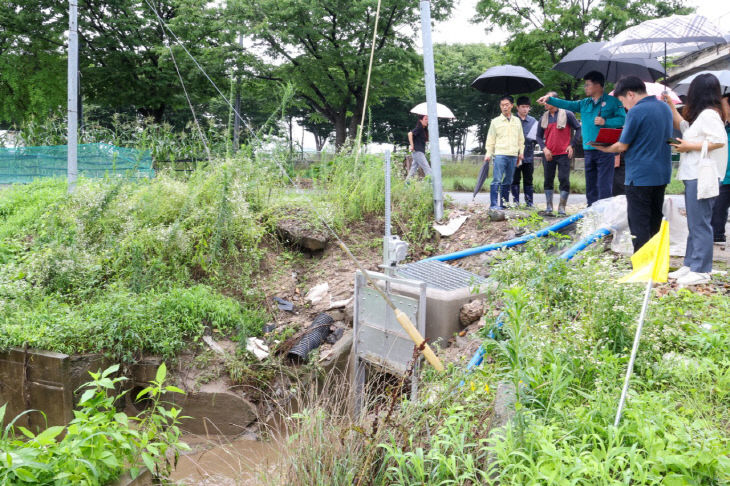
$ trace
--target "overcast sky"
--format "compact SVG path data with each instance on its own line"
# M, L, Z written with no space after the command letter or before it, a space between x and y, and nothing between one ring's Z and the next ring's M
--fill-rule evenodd
M477 0L456 0L452 16L449 20L435 24L433 31L433 43L484 43L488 44L504 42L508 36L506 32L498 28L489 34L484 33L484 24L474 24L469 21L475 16ZM726 0L688 0L686 5L697 7L697 13L708 17L713 20L724 30L730 32L730 3Z

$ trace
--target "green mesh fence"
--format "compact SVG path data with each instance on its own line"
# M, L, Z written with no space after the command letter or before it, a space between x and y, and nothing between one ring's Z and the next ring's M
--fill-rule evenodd
M149 151L118 147L108 144L99 143L95 144L78 144L78 160L77 165L79 174L91 178L99 178L114 175L119 175L132 178L154 177L151 155ZM55 146L0 148L0 184L21 183L26 183L40 177L67 177L67 145Z

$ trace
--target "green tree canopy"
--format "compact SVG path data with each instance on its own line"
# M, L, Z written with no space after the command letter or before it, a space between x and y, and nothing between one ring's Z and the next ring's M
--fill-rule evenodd
M511 35L505 51L508 62L526 67L540 78L545 84L545 89L555 89L568 99L576 94L577 81L565 74L551 70L552 66L571 50L584 42L608 40L624 29L648 19L692 12L691 8L685 7L685 0L478 0L476 20L487 22L487 31L498 25L506 29Z
M277 0L229 0L229 17L243 28L264 67L260 66L256 75L293 83L300 98L334 126L336 147L341 147L348 136L355 137L362 112L377 0L310 0L294 2L281 2ZM399 97L417 77L420 60L415 51L413 32L417 30L419 18L417 2L402 0L386 0L382 2L368 104L375 105L385 97ZM442 19L450 10L453 0L436 0L431 2L433 19Z

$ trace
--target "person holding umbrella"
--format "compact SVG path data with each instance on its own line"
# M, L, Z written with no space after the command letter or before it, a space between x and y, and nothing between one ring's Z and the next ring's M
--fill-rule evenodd
M491 120L486 141L486 154L483 161L487 163L494 157L493 170L493 177L490 187L490 208L505 209L505 205L509 200L509 194L514 175L514 170L522 162L525 145L525 139L522 124L517 117L512 116L512 109L514 105L514 98L509 95L503 95L500 100L501 115Z
M597 150L589 143L595 141L600 128L619 128L623 126L626 114L620 103L616 98L605 93L604 89L605 77L599 72L593 71L586 74L584 78L584 89L587 97L578 101L570 101L548 96L541 97L538 102L544 105L549 104L559 108L581 113L581 121L583 142L586 186L586 195L588 206L601 199L607 198L612 196L614 165L614 155Z
M685 188L685 204L687 216L688 232L684 263L680 269L669 274L670 278L677 279L677 284L685 286L709 283L713 257L713 233L711 223L712 212L716 197L702 198L698 191L701 163L708 159L714 162L715 174L718 178L725 174L728 161L728 140L722 117L721 91L718 79L709 73L695 78L690 85L682 115L680 115L670 97L666 96L665 100L673 112L674 127L681 130L683 138L678 138L673 145L681 155L677 178L683 181Z
M428 140L428 115L418 115L418 121L415 128L408 132L409 149L413 154L413 162L410 167L406 179L407 180L416 173L419 167L423 170L425 176L431 176L431 169L426 157L425 152L426 143Z

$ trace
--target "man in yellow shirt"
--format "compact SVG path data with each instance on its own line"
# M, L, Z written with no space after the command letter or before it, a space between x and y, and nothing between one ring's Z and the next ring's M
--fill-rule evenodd
M523 158L525 140L521 122L518 118L512 115L512 109L514 105L513 96L505 95L500 100L501 115L491 120L486 142L486 154L483 161L488 162L493 158L493 177L490 187L490 208L504 209L505 204L509 199L509 193L514 174L515 168L520 165Z

